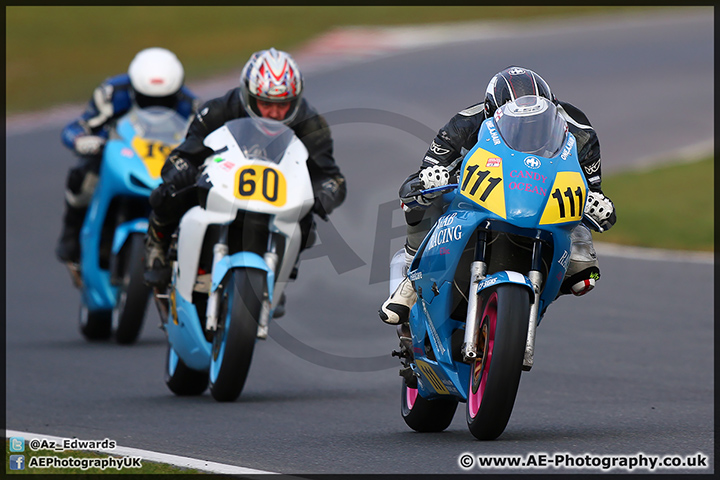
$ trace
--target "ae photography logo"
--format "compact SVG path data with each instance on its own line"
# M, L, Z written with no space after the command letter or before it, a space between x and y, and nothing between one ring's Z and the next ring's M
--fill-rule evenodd
M41 469L79 469L83 470L94 469L107 470L138 469L142 468L142 457L136 456L128 456L116 457L109 455L105 457L94 458L74 457L62 457L47 455L30 456L26 459L25 455L19 454L11 454L8 458L8 465L10 470ZM49 450L57 452L105 449L113 450L117 445L116 441L108 439L98 440L82 440L75 438L65 438L52 440L44 438L31 438L27 444L30 450L34 452ZM11 453L25 451L26 443L24 437L9 437L8 442L8 449Z
M604 472L615 470L630 472L641 470L652 472L662 470L684 469L701 470L709 468L708 456L700 452L692 455L652 455L639 452L635 454L621 455L573 454L567 452L550 454L546 453L530 453L526 455L476 455L466 452L457 457L458 466L463 470L480 469L566 469L597 470Z

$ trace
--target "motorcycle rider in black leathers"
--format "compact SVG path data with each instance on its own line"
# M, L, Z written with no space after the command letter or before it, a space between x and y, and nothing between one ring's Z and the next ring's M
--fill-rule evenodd
M192 122L184 142L171 152L161 171L163 183L151 193L150 202L152 209L146 241L146 262L145 283L162 289L169 283L171 274L169 265L166 257L171 237L184 213L199 202L195 191L186 188L196 183L200 167L212 151L202 143L205 137L229 120L245 117L263 117L278 120L290 127L307 148L309 155L307 163L315 196L313 211L300 221L303 235L302 249L309 247L314 241L314 225L313 212L324 219L345 200L346 192L345 179L333 157L333 142L327 122L302 96L303 80L295 61L285 52L271 48L253 54L242 70L239 87L230 90L224 96L210 100L203 105ZM278 317L284 312L284 308L277 308L273 316Z
M488 84L484 101L459 112L440 130L424 156L420 170L406 178L399 191L407 226L407 237L405 245L405 257L408 268L421 243L432 226L443 213L444 207L441 197L416 196L417 191L450 183L450 179L458 179L464 155L476 145L479 130L485 119L492 117L499 106L525 95L539 95L552 101L567 122L569 130L576 138L579 161L589 187L585 211L604 231L612 227L616 220L614 205L601 191L601 167L599 142L595 131L584 113L570 103L558 101L552 93L548 84L535 72L515 66L511 66L496 74ZM572 248L569 265L560 290L561 294L583 295L593 288L600 275L590 230L583 223L571 232ZM396 325L408 322L410 310L416 301L416 294L409 279L405 277L379 310L379 316L386 323Z
M80 231L97 182L104 146L114 122L135 106L140 107L161 106L174 109L185 118L190 118L195 112L200 102L195 95L184 85L184 69L175 54L163 48L154 47L142 50L133 58L126 73L110 77L95 89L85 111L62 130L62 140L65 146L73 150L79 157L79 163L70 169L67 176L65 198L65 213L63 219L63 228L56 249L56 255L60 261L74 266L80 259Z

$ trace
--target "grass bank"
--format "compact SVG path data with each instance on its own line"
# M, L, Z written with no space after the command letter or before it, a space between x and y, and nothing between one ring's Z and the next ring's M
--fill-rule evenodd
M578 7L519 6L503 7L465 6L461 7L383 6L221 6L200 7L196 6L6 6L6 114L39 109L67 102L85 102L94 87L107 77L124 71L137 51L150 46L162 46L173 50L185 65L187 79L193 81L227 72L242 66L252 52L271 46L291 51L311 39L335 27L353 25L395 25L507 19L527 20L536 18L587 15L612 12L634 12L668 7Z
M595 241L656 248L707 251L714 251L714 158L710 157L700 161L666 166L649 171L624 173L603 177L603 190L615 203L617 215L617 223L610 231L594 235Z

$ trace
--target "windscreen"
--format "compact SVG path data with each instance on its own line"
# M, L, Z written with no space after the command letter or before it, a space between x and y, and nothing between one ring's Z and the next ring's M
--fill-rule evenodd
M135 130L137 136L146 139L159 141L169 145L177 144L183 140L189 122L174 110L163 107L154 106L143 109L133 109L129 114L129 119Z
M499 132L509 147L514 150L547 158L551 158L555 156L563 144L567 133L567 123L561 116L553 103L543 97L535 96L523 96L512 102L507 103L497 110L494 117Z
M250 159L257 159L275 163L279 163L294 137L293 131L282 123L268 119L246 117L230 121L225 124L241 149L246 157Z

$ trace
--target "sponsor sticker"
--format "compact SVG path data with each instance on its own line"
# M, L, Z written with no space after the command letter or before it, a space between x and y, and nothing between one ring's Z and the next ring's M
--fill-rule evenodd
M535 169L540 168L541 164L540 160L536 157L532 156L529 156L524 159L524 163L528 168Z

